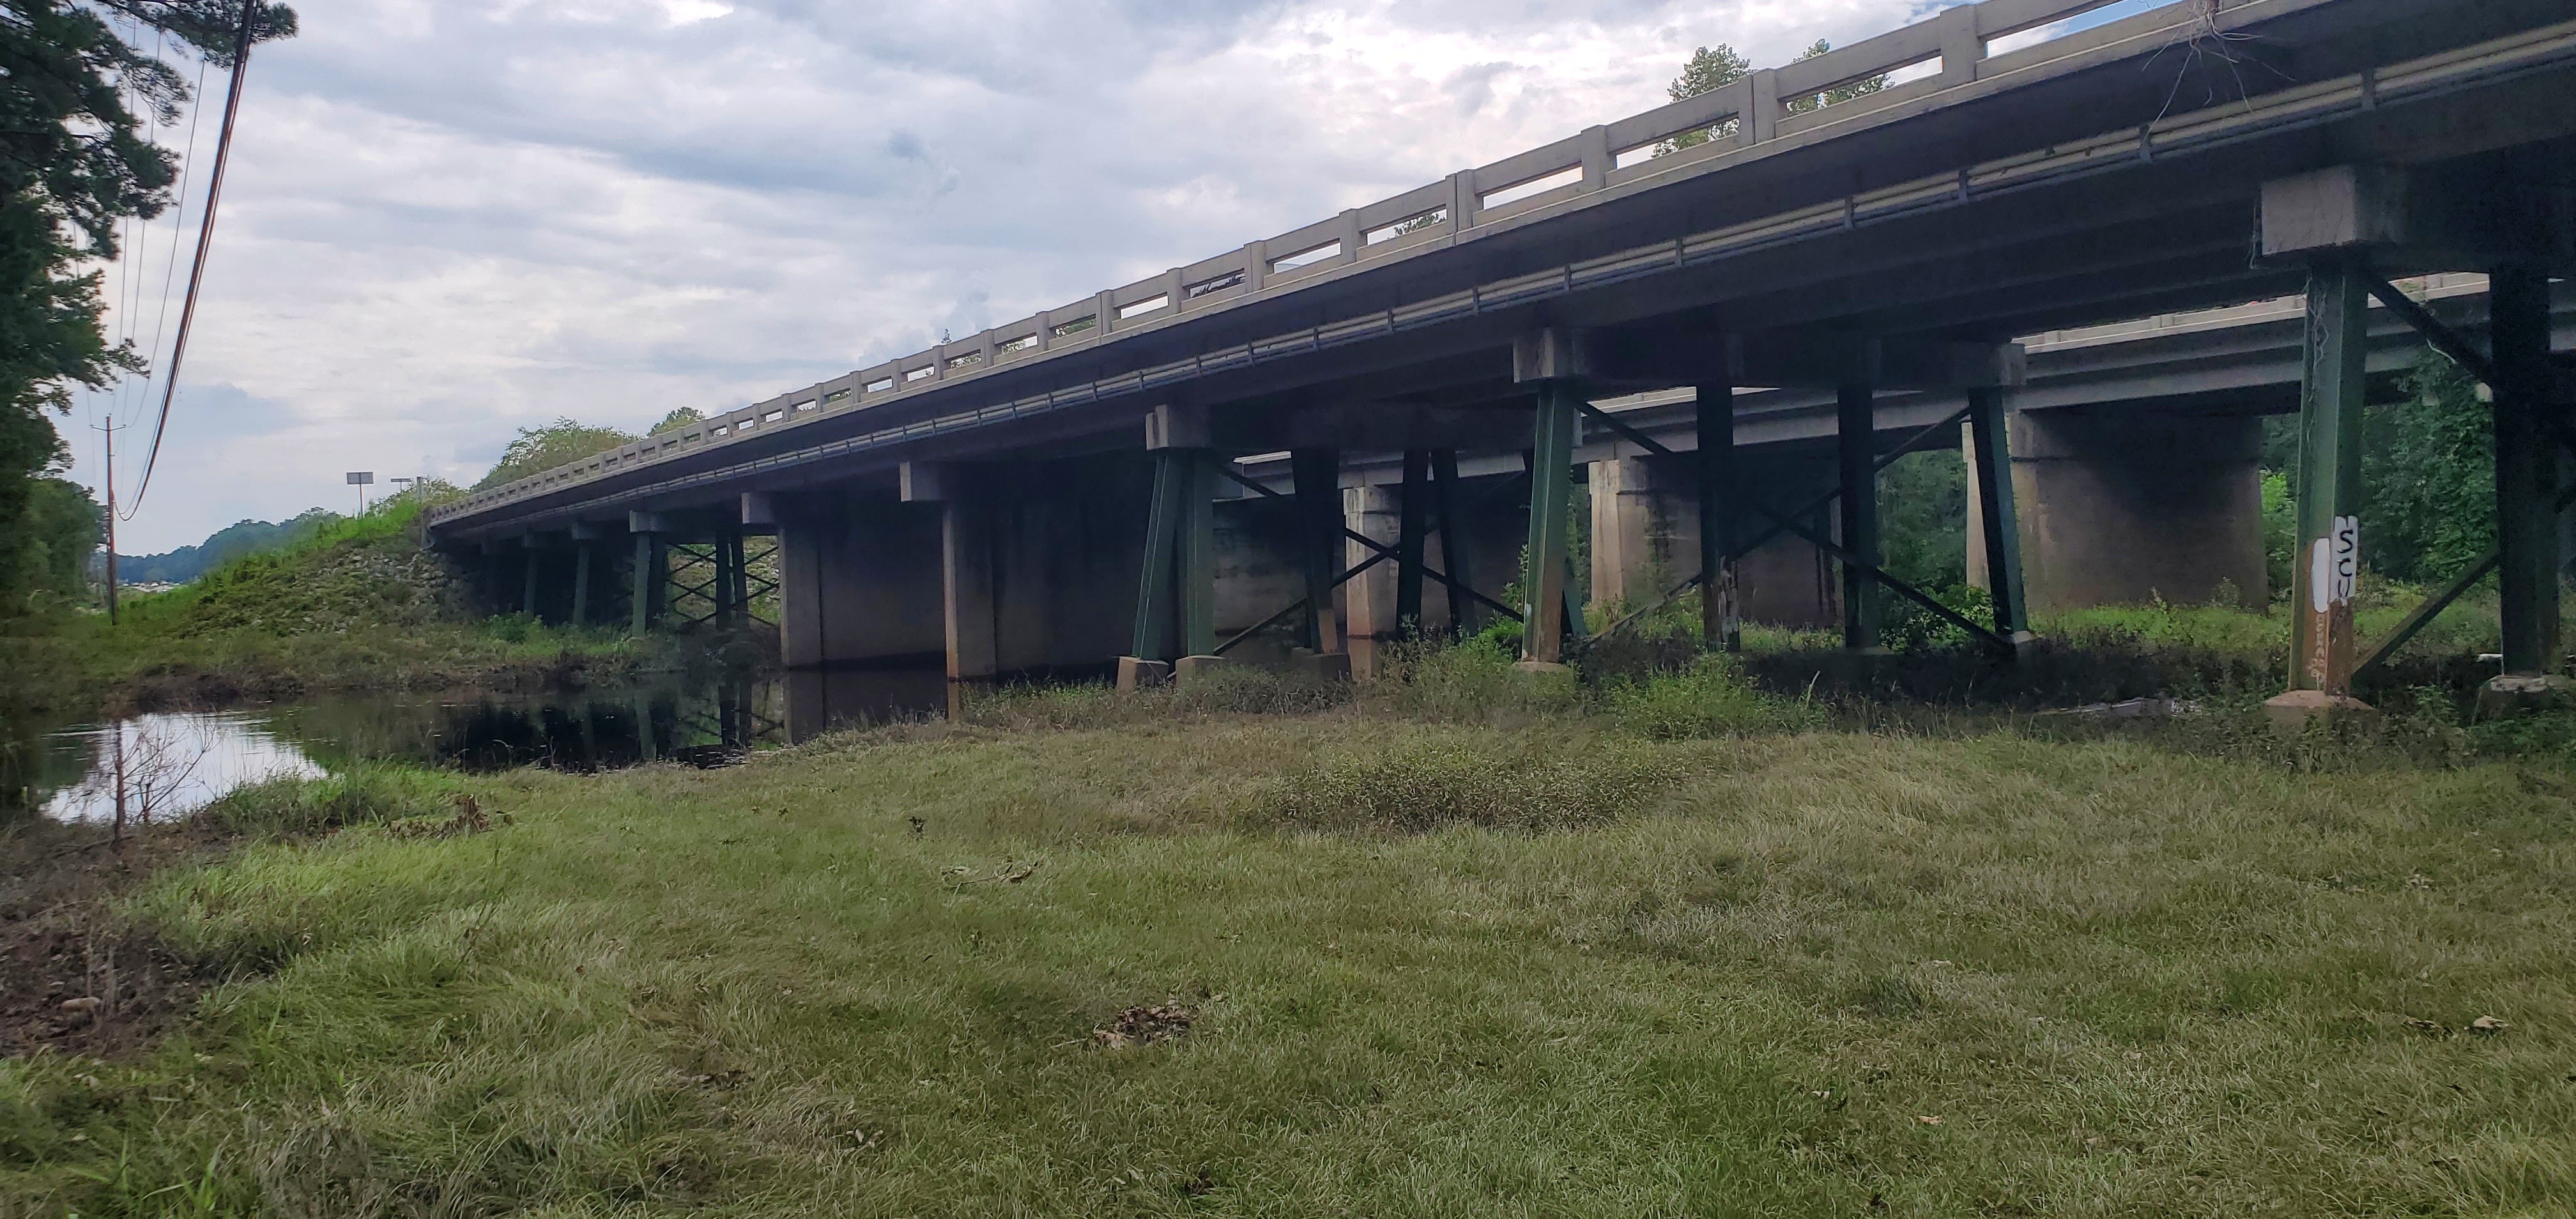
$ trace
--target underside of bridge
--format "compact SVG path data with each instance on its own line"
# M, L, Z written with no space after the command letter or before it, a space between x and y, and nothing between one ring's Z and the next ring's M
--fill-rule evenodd
M1556 664L1585 639L1569 558L1572 502L1589 489L1595 600L1638 611L1700 587L1709 644L1734 648L1744 619L1837 627L1851 649L1876 649L1886 603L1910 599L2009 659L2028 638L2030 606L2264 596L2256 414L2299 412L2297 632L2285 717L2352 708L2352 677L2399 642L2356 638L2358 419L2385 336L2433 344L2494 391L2506 699L2544 691L2558 662L2560 451L2571 443L2559 276L2576 260L2576 21L2541 0L2192 0L2006 57L1986 40L2092 5L1995 0L1836 54L1855 80L1930 49L1938 75L1814 113L1783 109L1780 73L1750 84L1739 109L1644 120L1733 124L1698 150L1625 162L1615 132L1568 141L1583 181L1508 207L1487 200L1482 169L1451 179L1440 206L1387 231L1346 213L1334 264L1290 276L1279 240L1147 284L960 344L755 406L710 431L469 500L434 520L441 544L481 555L498 601L550 616L739 620L774 569L784 654L792 666L941 662L955 690L1019 675L1110 673L1138 682L1266 645L1333 672L1370 641L1519 620L1526 663ZM1971 622L1880 568L1878 473L1901 453L1964 444L1972 471L1974 577L1994 594L1992 616ZM2305 301L2292 318L2136 339L2137 367L2087 375L2029 335L2284 297ZM2466 273L2490 277L2473 317L2407 296L2390 279ZM2266 333L2261 375L2212 372L2216 347ZM1552 170L1539 151L1491 171Z

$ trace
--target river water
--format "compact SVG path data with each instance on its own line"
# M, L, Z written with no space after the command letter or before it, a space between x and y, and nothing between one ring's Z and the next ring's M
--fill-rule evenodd
M792 743L836 727L937 714L947 698L943 672L913 668L664 677L630 684L551 694L340 694L304 701L211 712L153 713L110 723L13 724L0 729L0 824L25 816L106 824L116 820L121 805L128 822L169 820L194 812L242 783L283 776L317 777L362 760L393 760L481 772L531 765L588 772L654 762L721 766L761 746Z

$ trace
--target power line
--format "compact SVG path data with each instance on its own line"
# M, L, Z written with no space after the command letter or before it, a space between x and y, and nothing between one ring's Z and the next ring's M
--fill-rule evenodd
M176 260L184 233L189 184L192 178L200 122L204 109L203 104L192 104L190 108L187 143L180 159L180 173L172 211L173 227L149 352L153 359L143 380L141 400L148 404L154 384L159 383L165 370L157 359L167 326L169 305L176 283ZM207 58L200 54L195 85L190 97L202 100Z
M227 100L210 177L208 195L179 326L163 387L164 391L145 468L126 519L131 519L147 492L164 436L207 260L252 42L253 21L257 11L257 0L242 0L242 18L236 37Z

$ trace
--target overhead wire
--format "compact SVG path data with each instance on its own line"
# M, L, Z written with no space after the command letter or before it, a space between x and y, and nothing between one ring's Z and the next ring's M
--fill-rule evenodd
M207 60L201 54L192 98L200 102L191 106L187 142L182 156L175 204L172 209L172 232L150 351L157 358L167 324L170 301L176 286L176 261L185 227L189 183L193 172L199 124L204 108L201 104ZM141 401L149 402L152 388L159 382L166 370L156 359L148 368Z
M235 129L250 51L257 0L242 0L242 12L233 50L231 76L188 286L183 300L179 326L162 386L162 398L143 472L125 519L132 519L148 490L165 436L170 410L195 313L216 221L231 141Z

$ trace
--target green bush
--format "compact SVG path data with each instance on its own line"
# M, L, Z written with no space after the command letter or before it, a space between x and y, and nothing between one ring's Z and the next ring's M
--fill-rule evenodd
M1496 643L1497 632L1491 629L1456 645L1425 644L1391 649L1381 662L1381 678L1368 692L1369 702L1399 714L1452 722L1487 722L1528 719L1581 711L1584 701L1582 689L1572 672L1531 673L1514 667L1519 655L1517 624L1510 624L1514 630L1508 652Z
M1705 655L1687 672L1656 676L1641 682L1621 681L1607 689L1609 715L1622 730L1652 739L1671 740L1792 732L1821 728L1826 718L1824 708L1810 700L1784 698L1758 691L1745 676L1739 662L1729 656Z

